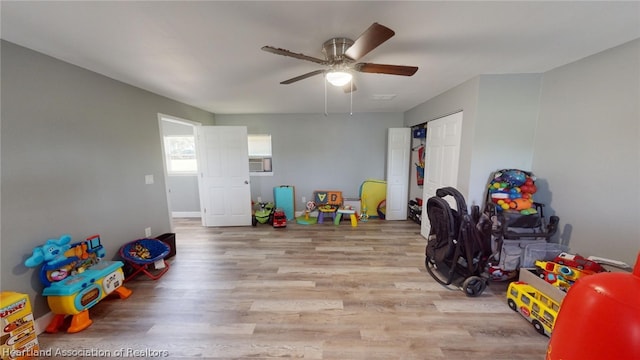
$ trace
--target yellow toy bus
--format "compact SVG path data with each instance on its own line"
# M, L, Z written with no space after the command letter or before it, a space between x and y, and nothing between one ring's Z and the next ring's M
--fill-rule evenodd
M529 321L540 334L550 336L554 326L560 306L559 304L532 286L525 282L517 281L510 284L506 293L508 306L513 310L519 313Z

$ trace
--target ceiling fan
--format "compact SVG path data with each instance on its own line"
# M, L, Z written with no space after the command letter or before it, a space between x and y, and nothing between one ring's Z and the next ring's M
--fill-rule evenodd
M367 30L358 37L355 41L347 38L332 38L323 43L322 50L325 60L300 53L295 53L285 49L268 46L262 46L262 50L271 53L313 62L328 67L327 69L320 69L280 82L280 84L290 84L322 73L332 85L343 87L344 91L348 93L356 90L355 86L352 81L352 72L374 73L394 75L411 76L417 71L419 67L356 62L361 58L396 34L393 30L374 22Z

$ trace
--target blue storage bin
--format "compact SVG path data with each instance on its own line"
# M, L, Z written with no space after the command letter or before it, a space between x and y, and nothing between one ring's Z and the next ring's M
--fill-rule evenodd
M413 130L413 137L416 138L426 138L426 128L419 128Z

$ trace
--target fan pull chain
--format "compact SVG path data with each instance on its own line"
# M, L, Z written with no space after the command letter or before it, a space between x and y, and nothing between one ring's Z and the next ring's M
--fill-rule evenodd
M350 96L350 116L354 115L353 114L353 80L351 80L350 83L350 89L351 87Z
M325 117L328 116L327 107L327 82L326 77L325 75L324 82L324 113Z

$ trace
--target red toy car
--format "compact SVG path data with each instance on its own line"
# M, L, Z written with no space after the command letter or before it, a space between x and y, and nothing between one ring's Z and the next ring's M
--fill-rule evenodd
M558 264L576 268L580 270L587 270L595 272L605 272L606 270L598 263L587 259L579 255L570 254L563 252L556 257L553 261Z
M273 214L273 227L276 228L282 227L286 227L286 216L284 211L280 209L276 209L274 213Z

